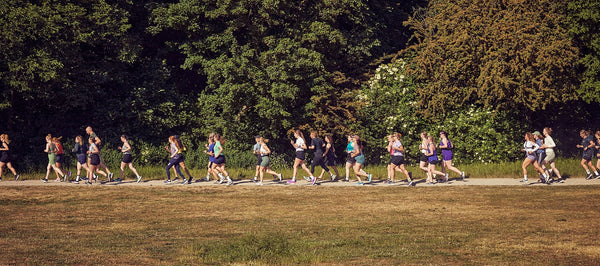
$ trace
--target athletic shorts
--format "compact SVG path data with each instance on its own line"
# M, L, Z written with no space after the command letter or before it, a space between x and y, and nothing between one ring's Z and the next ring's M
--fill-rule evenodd
M439 162L438 160L433 160L429 161L429 164L437 165Z
M335 158L336 157L332 158L329 156L327 156L326 159L326 166L336 166L336 163Z
M554 162L555 158L555 153L553 152L549 152L547 151L545 156L544 161L548 163Z
M96 166L100 164L100 156L97 154L91 154L90 157L90 164Z
M295 159L296 158L301 160L305 160L306 159L305 152L306 151L296 151Z
M86 164L86 159L87 159L85 154L78 154L77 157L78 162L83 165L84 164Z
M269 156L260 156L262 157L260 161L261 161L260 166L263 167L269 167L270 163L270 159Z
M396 166L403 165L404 163L404 156L392 156L391 155L389 164L392 164Z
M64 154L56 154L56 163L62 163L60 164L64 163Z
M442 150L442 157L444 161L449 161L453 159L453 154L451 150Z
M263 166L261 165L262 159L263 156L259 155L257 155L257 156L257 164L255 165L259 166Z
M356 163L356 161L355 157L353 157L350 155L348 155L347 159L347 163L354 164Z
M539 164L541 165L544 160L546 156L546 155L545 151L544 153L537 153L537 157L536 159L538 163Z
M527 153L526 158L530 160L535 161L537 160L537 157L535 153L531 154Z
M224 155L220 155L214 159L213 163L217 165L225 164L225 157Z
M428 155L422 154L420 158L420 162L428 162L428 158L430 157L426 156Z
M132 155L130 154L123 154L123 157L122 162L128 164L132 162Z
M2 152L0 156L0 162L5 163L9 163L10 161L10 157L8 152Z
M364 153L363 155L362 153L360 154L359 155L355 157L356 163L363 165L364 165L365 161Z

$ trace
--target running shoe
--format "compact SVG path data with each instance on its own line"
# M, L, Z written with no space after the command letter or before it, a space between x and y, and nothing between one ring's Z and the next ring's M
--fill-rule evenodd
M187 184L192 184L193 179L194 178L190 176L190 178L188 180Z
M563 183L566 181L563 179L559 179L558 181L559 183Z
M208 175L205 177L205 181L210 181L210 175Z
M46 183L48 182L48 179L44 179L46 178L40 180L43 182Z
M187 183L187 182L186 178L183 178L183 180L181 184L183 184Z
M20 176L18 175L19 174L15 175L15 181L17 181L18 180ZM0 178L0 180L1 180L1 179Z
M409 187L413 185L414 182L412 181L413 180L409 181L407 186Z
M138 176L137 178L137 182L135 183L139 183L141 181L142 177L143 176Z
M165 184L170 184L172 181L170 179L166 179L168 180L164 181Z
M87 180L86 185L92 185L92 183L88 181Z
M62 179L58 178L54 181L57 182L61 182L61 180Z
M257 182L256 184L259 186L263 186L264 185L263 182Z
M63 182L66 182L67 180L67 175L63 175Z
M288 184L295 184L296 182L296 181L292 179L292 180L287 181Z
M356 182L355 185L358 185L361 186L365 184L362 182Z
M586 179L590 180L588 179L592 179L593 175L591 173L587 175L586 178Z
M224 177L221 173L219 173L217 174L220 179L219 180L219 184L222 184L223 183L225 178Z
M331 178L331 180L332 182L336 180L336 175L332 175Z
M303 176L303 177L306 181L311 182L311 178L306 176Z
M317 178L316 177L312 177L311 183L313 184L311 185L315 185Z
M73 184L79 184L79 181L73 181Z
M389 185L393 185L394 183L394 182L390 180L386 183Z
M255 176L252 180L253 182L257 182L258 180L257 176Z
M229 186L233 184L232 180L228 180L227 184L225 185Z
M448 177L449 177L448 173L446 173L444 178L444 182L448 182Z
M368 182L371 182L372 178L372 175L370 174L368 174Z
M119 178L118 178L113 181L117 182L121 182L123 181Z
M594 179L599 179L600 177L600 173L599 175L595 175Z
M528 179L524 179L519 182L523 183L528 183Z
M109 177L109 182L112 182L113 181L114 173L110 172L112 173L109 173L108 179Z
M282 174L280 173L277 175L279 179L279 182L283 181L282 180Z

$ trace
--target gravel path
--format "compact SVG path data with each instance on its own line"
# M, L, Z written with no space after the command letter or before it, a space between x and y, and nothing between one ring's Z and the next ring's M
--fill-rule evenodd
M561 186L584 185L600 185L600 179L587 180L583 178L569 178L563 183L554 182L550 185L536 182L537 180L530 179L528 183L520 183L521 179L513 178L468 178L463 181L459 179L451 179L445 183L438 183L434 185L426 185L424 179L418 179L413 186L420 187L466 186ZM5 178L0 183L0 187L7 186L86 186L85 182L81 182L77 184L69 182L55 182L53 179L45 183L40 180L24 180L15 181ZM139 184L133 180L126 180L122 182L108 182L104 181L95 183L91 186L182 186L181 181L177 180L169 184L165 184L163 180L142 180ZM263 186L310 186L311 184L304 180L298 180L296 184L287 184L286 181L278 182L278 180L266 179ZM383 187L390 186L407 187L407 181L396 181L393 185L389 185L380 180L375 180L370 183L364 183L364 187ZM356 186L355 181L349 182L322 180L316 183L320 186L335 186L339 187L346 186ZM226 183L220 184L213 180L209 181L203 181L196 180L191 184L184 185L188 187L203 186L226 186ZM242 180L234 180L233 186L257 186L255 182L247 179Z

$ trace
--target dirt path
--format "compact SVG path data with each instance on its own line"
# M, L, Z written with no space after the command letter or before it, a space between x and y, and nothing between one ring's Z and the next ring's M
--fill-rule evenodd
M451 179L446 183L438 183L434 185L426 185L424 179L415 180L413 186L420 187L466 186L561 186L584 185L600 185L600 179L587 180L583 178L569 178L563 183L554 182L551 185L539 183L535 180L530 179L528 183L520 183L521 179L511 178L468 178L463 181L459 179ZM3 179L0 183L0 187L5 186L86 186L85 182L81 182L77 184L69 182L56 182L52 180L45 183L40 180L22 180L16 181ZM180 179L169 184L165 184L163 180L148 180L137 183L133 180L126 180L122 182L107 182L105 181L93 183L92 186L157 186L182 186ZM281 182L269 179L264 181L264 186L310 186L311 184L304 180L298 180L296 184L287 184L285 180ZM397 181L392 185L386 184L381 180L376 180L370 183L365 182L363 186L368 187L385 187L389 186L396 187L407 187L407 181ZM356 181L346 182L340 181L332 182L328 180L318 181L316 185L323 186L356 186ZM189 187L200 186L226 186L225 183L219 184L213 180L209 181L203 181L196 180L191 184L184 185ZM242 180L235 180L232 186L257 186L256 182L246 179Z

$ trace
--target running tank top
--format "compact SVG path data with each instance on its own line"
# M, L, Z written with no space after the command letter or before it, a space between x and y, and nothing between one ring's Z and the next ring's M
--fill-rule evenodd
M393 156L403 156L403 154L402 152L398 150L392 149L391 154ZM394 141L392 145L393 148L400 148L402 146L401 142L397 140L398 141Z

